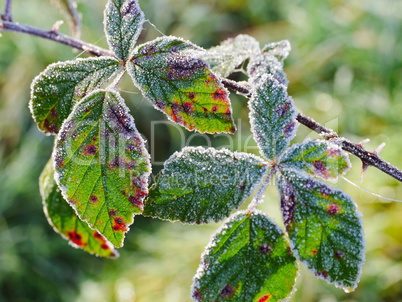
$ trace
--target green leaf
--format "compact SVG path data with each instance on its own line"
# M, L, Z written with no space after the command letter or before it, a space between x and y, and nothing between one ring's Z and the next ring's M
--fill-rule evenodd
M127 60L133 51L138 38L142 30L144 21L144 15L139 5L137 0L108 0L104 14L104 24L107 41L110 48L120 60Z
M255 54L260 52L259 42L252 37L248 35L239 35L234 38L228 39L222 42L219 46L213 47L209 49L201 55L201 58L207 62L210 66L213 72L219 76L224 77L228 76L235 71L236 68L246 60Z
M211 72L209 66L202 60L194 56L203 50L189 42L173 37L163 37L139 46L131 61L127 63L127 69L135 84L140 88L142 92L153 104L155 108L165 113L170 120L183 126L190 130L194 129L203 133L227 132L231 133L235 132L228 93L216 76Z
M345 152L338 146L327 141L313 141L309 139L300 144L296 144L286 150L280 160L280 164L282 168L291 169L328 180L335 179L340 175L344 174L350 169L351 165L349 159L348 154Z
M289 41L286 40L282 40L282 41L271 43L264 46L262 50L265 56L274 56L279 62L283 63L283 62L288 56L290 52L291 48Z
M31 86L31 92L30 109L34 119L38 125L39 129L47 134L57 134L63 122L69 115L75 102L81 99L91 91L99 87L113 77L120 71L122 67L120 63L112 58L101 57L95 58L77 59L73 61L61 62L49 65L45 70L34 79Z
M114 91L107 92L98 90L89 95L76 105L72 113L63 125L57 140L54 152L54 157L56 172L56 180L65 198L73 207L81 219L86 221L90 227L97 230L117 247L122 246L124 235L134 218L134 214L143 211L143 199L147 196L148 179L150 172L150 158L143 141L134 124L133 119L119 94Z
M249 102L251 130L261 152L267 159L276 159L287 147L290 141L295 135L297 128L297 124L295 119L297 114L293 101L287 94L286 87L278 82L270 75L264 75L261 79L260 83L253 90L251 98Z
M180 152L176 152L165 163L164 169L159 173L145 203L144 215L162 219L177 220L187 223L206 223L212 220L217 221L228 216L233 209L238 207L248 197L267 171L267 165L259 158L250 154L235 152L233 153L225 149L221 150L200 148L186 147Z
M297 274L297 266L287 241L284 237L283 231L267 218L263 213L257 212L252 213L238 212L222 226L213 237L211 242L204 253L193 284L192 297L197 302L224 301L259 302L272 302L284 299L292 292Z
M58 233L64 238L68 240L71 245L76 248L80 248L92 254L103 257L118 257L118 253L112 244L96 231L92 230L87 224L79 219L72 208L64 199L54 180L54 174L53 161L49 160L41 175L39 184L45 213L49 223L54 229Z
M77 9L77 5L75 1L71 0L51 0L54 1L58 5L60 9L67 19L71 33L74 38L79 39L81 34L81 14L78 13Z
M314 273L316 277L321 278L347 291L351 291L356 287L359 280L362 265L364 261L364 242L362 224L355 205L349 196L339 190L331 188L325 184L303 174L290 171L282 171L277 178L277 185L280 192L281 206L284 222L291 241L293 250L298 258Z

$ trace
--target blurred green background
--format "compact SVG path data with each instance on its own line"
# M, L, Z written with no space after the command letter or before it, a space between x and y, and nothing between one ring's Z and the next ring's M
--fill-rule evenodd
M37 179L51 152L53 139L40 133L31 119L28 104L31 80L50 63L72 59L83 55L57 43L15 33L4 33L0 40L0 301L15 302L35 301L118 302L189 302L191 280L197 268L201 254L211 235L219 225L191 226L164 222L138 217L127 236L118 260L100 259L70 247L48 224L43 214ZM329 1L309 0L282 1L276 0L139 0L147 18L164 34L180 36L206 48L218 44L221 40L243 33L252 35L263 44L288 38L293 49L284 66L290 80L289 91L300 110L355 142L370 138L367 148L373 151L382 141L388 144L381 154L387 160L402 168L402 13L402 1L388 0L333 0ZM315 278L303 268L297 282L297 290L289 301L371 301L402 301L402 203L385 201L352 186L342 179L334 185L342 188L353 197L362 213L367 243L366 259L360 284L355 292L348 294ZM126 78L121 87L141 132L148 140L148 145L156 161L162 161L181 148L184 140L193 145L205 145L208 139L162 123L156 124L151 121L166 121L163 115L152 108ZM47 0L14 1L14 20L47 29L64 16ZM80 0L77 5L83 16L83 40L106 48L102 22L105 0ZM233 138L234 150L256 152L255 146L250 139L246 100L233 94L233 107L239 131ZM386 197L402 199L402 184L370 167L361 186ZM271 187L261 208L279 223L278 200L275 190ZM360 183L360 161L352 157L354 167L347 177L355 183ZM161 35L148 23L141 37L143 42ZM230 139L224 136L207 136L215 146L228 145ZM301 126L296 141L316 136ZM63 25L60 30L68 34L68 25ZM156 163L154 173L162 167Z

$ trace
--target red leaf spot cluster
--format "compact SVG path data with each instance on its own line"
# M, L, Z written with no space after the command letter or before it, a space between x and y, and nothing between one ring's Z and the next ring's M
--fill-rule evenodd
M106 239L97 232L95 232L94 235L95 238L100 240L103 243L99 246L103 249L106 250L110 249L109 245L107 243Z
M327 209L327 212L331 215L337 215L339 213L340 209L339 205L334 203L331 203Z
M114 218L114 224L112 228L115 231L122 231L126 232L127 230L126 224L124 223L122 218L121 217L118 217Z
M272 247L269 244L265 243L258 247L259 252L263 254L267 254L271 252L272 251Z
M142 201L148 194L146 192L142 191L138 191L135 196L129 196L128 201L129 199L130 203L139 209L142 210L143 206L143 202Z
M82 241L82 236L74 231L72 231L67 233L69 239L75 244L79 246L83 246L85 245Z
M104 239L100 233L98 232L94 232L93 236L96 238L101 240Z
M83 150L84 155L95 155L97 152L97 147L94 145L90 145L86 147L85 146L84 152Z
M93 204L94 203L98 202L98 197L94 195L92 195L90 196L90 200Z
M216 100L226 100L227 96L227 91L224 89L217 89L212 95L213 99Z
M222 290L220 294L221 297L223 298L227 298L231 296L235 293L235 291L232 286L228 285L226 285Z
M264 296L259 299L258 302L264 302L268 301L271 297L272 296L268 294Z

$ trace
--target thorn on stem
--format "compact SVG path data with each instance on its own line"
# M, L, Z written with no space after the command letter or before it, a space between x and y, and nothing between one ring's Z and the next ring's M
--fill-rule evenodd
M370 165L363 159L362 160L362 167L361 178L360 182L362 183L364 179L365 174L367 169ZM383 141L373 152L370 152L371 155L378 156L378 155L382 150L385 146L386 145ZM362 141L357 145L362 146L362 144L366 143L370 140L368 139L366 139Z
M58 32L58 31L60 27L64 22L65 21L59 20L57 21L56 21L52 27L51 32L55 32L54 33Z

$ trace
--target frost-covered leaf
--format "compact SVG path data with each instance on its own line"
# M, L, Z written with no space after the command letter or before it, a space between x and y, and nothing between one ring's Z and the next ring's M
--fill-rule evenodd
M198 302L224 301L255 302L278 301L284 299L292 292L297 274L297 267L288 243L284 236L283 231L260 212L250 213L239 212L227 221L214 236L203 255L198 271L194 279L192 291L192 298Z
M31 86L31 94L30 107L32 115L40 130L48 134L57 134L63 122L69 115L75 102L87 95L89 91L98 88L119 72L122 68L120 63L112 58L100 57L102 58L95 58L77 59L73 61L61 62L49 65L45 70L34 79Z
M173 154L170 159L165 162L164 168L157 177L154 185L150 188L149 196L145 202L144 215L163 219L176 220L187 223L206 223L212 220L217 221L228 216L233 209L238 207L248 197L267 171L267 165L259 158L249 154L209 148L200 148L186 147L180 152Z
M344 174L349 170L351 165L349 159L348 154L345 152L338 146L327 141L313 141L309 139L300 144L296 144L286 150L280 160L281 167L283 168L295 170L306 173L310 175L322 178L326 180L335 179L340 175Z
M144 143L134 124L133 119L119 94L113 91L107 92L98 90L89 95L75 106L72 113L63 125L57 140L53 155L56 169L56 179L65 198L76 211L80 218L88 223L91 228L95 229L110 241L117 247L122 246L124 235L133 221L135 213L140 213L143 208L143 200L147 194L147 186L150 169L149 154L145 148Z
M294 137L297 128L296 117L296 110L292 99L287 95L287 91L285 86L279 83L270 75L264 75L261 80L252 93L252 96L249 102L251 130L262 154L268 159L275 159L285 150L288 145L290 140Z
M210 48L203 54L201 54L201 58L207 62L210 66L213 72L222 77L226 77L235 71L236 68L246 60L255 54L260 52L259 43L252 37L248 35L239 35L234 38L231 38L224 41L218 46Z
M193 44L175 37L163 37L139 46L131 61L127 63L128 72L136 85L140 88L142 92L153 104L155 108L165 113L169 119L191 130L195 129L203 133L228 132L232 133L236 130L233 122L230 102L227 91L219 80L210 70L208 65L202 60L193 56L203 50Z
M119 255L112 244L96 231L92 230L87 224L79 219L73 209L64 199L54 179L54 173L53 162L51 159L45 167L41 175L39 184L45 213L49 223L54 229L58 233L64 238L68 240L73 247L80 248L92 254L103 257L111 257L115 258Z
M247 67L247 72L250 78L249 79L252 85L257 85L262 79L265 75L270 75L276 80L280 83L286 86L288 85L288 81L285 73L283 69L283 63L275 56L268 52L266 53L262 53L252 56Z
M62 12L66 17L68 21L71 33L74 38L79 39L81 34L81 14L78 13L77 9L77 5L75 1L71 0L51 0L57 4Z
M285 40L282 40L282 41L271 43L264 46L262 50L263 53L268 56L269 55L276 57L281 63L287 58L290 52L291 48L289 41Z
M330 188L324 183L318 181L304 174L291 171L282 171L277 178L277 185L280 192L281 206L284 222L291 241L293 250L298 258L314 273L316 277L321 278L342 288L346 291L351 291L356 287L359 279L364 258L364 242L362 224L356 206L348 195L337 189Z
M142 30L144 21L145 21L143 12L141 10L137 0L108 0L104 14L104 20L105 32L108 44L110 48L120 60L127 60L133 51L138 38Z

